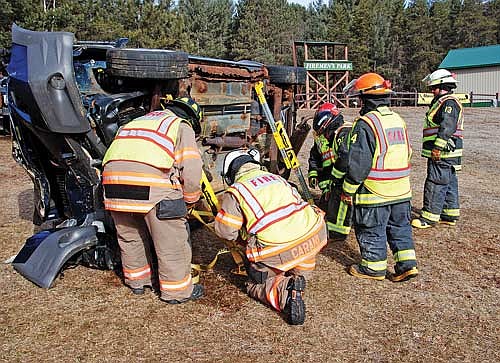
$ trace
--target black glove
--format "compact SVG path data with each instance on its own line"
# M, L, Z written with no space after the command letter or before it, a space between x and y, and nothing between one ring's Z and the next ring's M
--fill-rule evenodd
M317 187L318 183L318 181L317 176L309 176L308 180L309 186L309 187L313 189Z
M341 187L343 182L343 179L339 179L334 177L332 177L331 181L330 190L334 190L332 189L336 187Z

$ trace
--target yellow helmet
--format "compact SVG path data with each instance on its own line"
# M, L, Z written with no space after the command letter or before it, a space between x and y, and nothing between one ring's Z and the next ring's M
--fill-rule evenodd
M190 117L187 121L190 122L195 134L200 134L201 130L201 123L203 115L202 110L200 106L196 101L189 97L179 97L171 101L172 104L177 106L184 110Z

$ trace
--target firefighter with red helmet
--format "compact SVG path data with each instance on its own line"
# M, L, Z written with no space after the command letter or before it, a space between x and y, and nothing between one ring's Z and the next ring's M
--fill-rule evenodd
M203 294L203 285L193 285L191 277L191 258L192 254L188 224L186 218L188 207L198 201L201 194L200 183L202 172L202 161L194 136L201 131L202 110L194 100L188 97L180 97L168 104L165 110L151 112L126 124L120 129L105 155L103 162L102 182L104 186L105 208L110 211L116 227L118 241L121 251L124 281L135 295L144 294L144 286L156 286L157 282L153 281L152 250L149 244L152 239L158 263L158 269L160 300L170 304L177 304L200 298Z
M224 159L222 175L229 186L223 196L220 209L215 219L215 231L220 237L232 241L242 239L246 247L246 269L249 279L246 285L248 295L283 313L291 325L303 325L305 318L305 304L302 296L306 283L305 276L315 268L316 256L327 242L327 232L324 220L324 214L320 209L305 202L296 189L280 176L261 170L258 151L254 149L248 150L240 149L229 152Z
M324 103L316 112L313 120L314 144L311 148L308 162L309 166L308 179L310 188L318 187L322 192L321 198L318 205L327 212L326 218L330 239L345 239L349 233L352 217L352 207L343 204L340 199L342 180L347 167L347 144L348 136L352 123L348 122L344 123L343 116L338 108L332 103Z
M410 221L411 205L410 167L411 149L406 124L400 116L390 109L391 83L377 73L366 73L350 82L343 90L349 96L357 96L361 104L360 116L354 121L349 140L348 165L343 184L342 198L346 203L355 205L353 223L361 254L361 263L350 266L348 272L355 277L377 280L385 279L387 271L387 242L392 252L395 263L394 274L388 274L392 281L401 282L417 276L418 271Z

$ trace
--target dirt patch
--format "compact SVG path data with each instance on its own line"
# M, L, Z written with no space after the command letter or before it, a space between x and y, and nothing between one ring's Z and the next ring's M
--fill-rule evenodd
M198 302L176 306L163 305L152 292L140 297L132 296L114 273L79 267L66 271L51 290L40 289L16 273L9 264L0 264L0 361L19 362L41 361L108 362L136 361L203 362L251 362L258 361L285 362L356 362L360 361L381 362L404 361L461 362L500 361L500 273L497 267L500 250L500 191L497 186L500 175L500 109L465 109L466 134L464 169L459 176L462 209L460 224L454 228L439 226L433 229L413 232L421 275L416 279L403 284L357 280L344 271L348 265L359 260L359 250L353 234L345 243L331 243L319 254L316 274L308 283L306 298L307 318L305 326L289 327L278 314L245 296L243 279L228 272L233 266L230 255L222 255L214 271L202 274L201 280L207 290L207 296ZM31 182L24 170L14 162L10 154L10 139L3 137L0 141L0 261L18 253L25 240L35 231L31 221L33 199ZM421 206L426 161L419 156L421 127L425 108L395 108L407 121L414 150L412 162L413 207L418 210ZM192 237L194 262L207 263L222 245L209 231L195 230ZM307 173L306 158L312 141L309 136L299 157ZM357 110L344 111L347 120L355 116Z

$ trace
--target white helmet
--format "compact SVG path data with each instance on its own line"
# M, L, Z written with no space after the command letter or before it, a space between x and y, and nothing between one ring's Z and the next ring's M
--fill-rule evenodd
M260 164L260 154L258 150L254 148L249 149L237 149L230 152L225 156L223 163L222 170L221 174L225 181L228 185L232 185L234 183L236 174L242 165L249 163Z
M445 69L439 69L426 76L422 81L425 82L428 87L437 86L442 84L446 84L454 86L453 88L456 88L457 81L454 74Z

